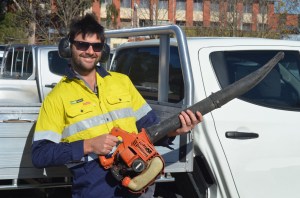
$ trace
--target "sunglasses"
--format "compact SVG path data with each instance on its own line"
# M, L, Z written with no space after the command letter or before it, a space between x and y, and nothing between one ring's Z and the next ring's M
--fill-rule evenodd
M101 52L103 48L104 44L105 43L92 43L80 41L73 40L71 43L74 44L77 50L84 51L88 50L89 47L92 46L94 52Z

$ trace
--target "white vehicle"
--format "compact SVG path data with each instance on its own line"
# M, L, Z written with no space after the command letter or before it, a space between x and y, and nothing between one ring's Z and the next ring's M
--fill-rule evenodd
M278 52L283 51L285 56L263 81L249 92L218 109L204 116L204 121L190 133L184 136L176 137L171 148L157 147L158 152L164 157L166 165L165 173L157 182L175 181L182 197L233 198L297 197L298 193L297 182L300 175L300 148L298 144L299 134L296 126L299 119L300 75L300 43L293 41L241 38L186 38L179 26L166 26L106 31L107 39L158 34L159 40L126 43L117 47L111 61L111 69L128 75L141 93L163 120L183 108L190 106L216 92L262 66ZM44 98L64 73L67 62L58 58L57 47L49 46L34 46L31 59L25 54L7 63L1 68L0 91L0 129L0 158L4 159L0 165L0 180L12 181L11 185L0 186L0 189L10 189L25 188L17 181L24 180L34 181L35 185L26 185L27 188L45 187L44 183L38 183L40 178L50 179L54 177L69 178L69 173L63 167L42 170L34 168L31 163L30 148L33 129L40 105ZM67 186L69 182L56 183L52 182L46 187ZM27 84L35 90L30 94L25 90ZM31 64L27 64L25 60L33 60ZM177 39L170 39L171 35ZM30 69L25 65L32 65Z
M34 168L31 161L31 148L32 140L35 124L41 104L44 98L51 90L60 79L64 72L64 68L67 67L67 61L59 57L57 46L14 45L8 46L3 56L6 57L2 65L0 75L0 157L2 160L0 164L0 190L27 188L47 187L56 186L66 186L65 180L70 174L67 168L63 167L39 169ZM59 178L54 180L50 178Z
M112 59L111 70L127 74L142 94L160 115L164 115L168 106L185 107L196 103L259 68L280 51L284 52L285 56L260 84L247 93L216 110L204 116L204 120L186 139L193 139L194 150L186 153L185 159L179 155L176 163L167 161L166 170L171 172L174 177L180 191L186 197L231 198L237 197L246 198L269 198L298 197L298 179L300 175L300 154L298 124L300 117L300 42L251 38L187 38L188 63L182 61L180 57L184 54L176 40L163 38L159 40L125 43L116 48L115 53ZM187 173L183 174L175 168L181 166L177 162L186 162L184 168ZM174 152L170 150L162 155L167 156ZM129 35L140 35L132 31L128 31ZM121 36L127 35L125 30L121 30ZM194 161L193 169L189 164ZM170 48L164 47L170 43ZM165 54L165 48L170 50ZM113 36L118 35L114 31ZM162 57L167 57L164 61Z
M6 46L7 45L0 45L0 68L1 66L4 55L4 53Z
M28 103L26 104L35 103L40 103L56 84L64 73L64 71L67 66L67 60L60 58L58 54L58 50L57 46L22 45L11 45L6 48L4 55L6 57L2 65L0 72L0 89L1 93L0 98L0 103Z

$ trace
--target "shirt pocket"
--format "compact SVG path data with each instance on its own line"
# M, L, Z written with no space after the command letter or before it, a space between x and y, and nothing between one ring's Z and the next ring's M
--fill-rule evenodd
M75 118L81 116L87 115L89 113L93 112L93 107L89 105L89 106L73 107L67 110L66 112L68 117L73 118Z
M123 93L125 94L121 94L108 96L106 98L107 104L108 102L109 109L115 109L131 107L131 95L127 93Z

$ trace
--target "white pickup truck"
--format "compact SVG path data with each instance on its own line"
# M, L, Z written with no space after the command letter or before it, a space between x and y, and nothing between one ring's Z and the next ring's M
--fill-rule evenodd
M141 93L157 113L162 120L180 109L190 106L225 87L262 66L278 52L283 51L285 56L264 80L252 90L222 107L204 116L204 121L190 133L185 136L177 137L173 142L172 148L157 147L158 151L166 161L165 174L157 181L174 181L179 186L178 193L185 197L230 198L239 197L243 198L288 197L294 197L298 195L297 183L300 172L300 149L296 124L300 117L299 110L300 84L300 43L287 41L247 38L187 38L178 26L166 26L116 30L107 31L106 35L109 43L113 38L118 38L148 36L158 36L160 40L124 43L116 48L109 69L127 74ZM31 73L24 75L24 65L19 69L12 63L8 66L2 65L0 85L0 96L3 97L29 82L36 85L37 97L34 102L24 102L25 96L15 96L9 99L4 97L0 104L0 156L3 160L0 164L0 179L9 179L13 180L13 185L0 187L5 189L22 187L16 181L29 178L34 179L69 176L67 171L58 171L40 170L33 168L30 159L30 146L34 122L37 116L40 103L63 73L66 62L61 66L56 47L50 47L48 52L38 53L39 46L31 56L35 57ZM8 81L13 79L19 82L15 87L4 87L2 81ZM15 63L20 59L24 61L26 56L21 56ZM45 54L38 58L37 54ZM55 58L59 63L54 64ZM50 185L55 186L55 182Z
M44 98L51 90L64 74L64 70L67 66L67 60L60 58L58 54L58 50L57 46L14 45L11 45L6 47L0 73L0 156L1 160L0 165L0 190L43 187L58 186L65 186L70 174L65 167L38 169L34 168L31 162L31 146L35 123L38 115L41 104Z
M300 42L253 38L188 38L186 43L179 43L177 39L182 36L179 32L176 39L170 39L169 34L165 34L158 40L125 43L116 48L112 61L110 69L128 75L138 89L158 113L162 117L168 117L167 112L172 112L169 108L189 106L205 98L259 68L280 51L284 52L285 56L266 77L263 81L250 91L220 108L204 116L204 121L185 138L181 137L174 145L175 151L169 150L162 153L167 163L166 169L173 176L183 197L231 198L237 197L246 198L269 198L298 197L298 179L300 175L300 134L298 130L298 123L300 119ZM155 33L155 29L147 28L138 30L124 30L108 33L107 36L137 36ZM174 26L174 32L178 31Z

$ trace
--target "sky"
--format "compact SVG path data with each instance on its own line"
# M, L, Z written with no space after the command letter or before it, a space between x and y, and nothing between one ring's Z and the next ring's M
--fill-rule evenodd
M275 2L275 7L282 4L287 6L282 6L278 7L281 9L278 9L282 12L288 11L289 14L300 14L300 0L277 0L279 1ZM277 9L275 8L275 12L278 12L276 11Z

